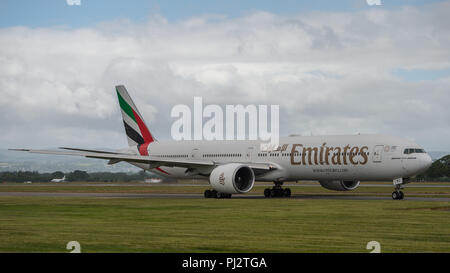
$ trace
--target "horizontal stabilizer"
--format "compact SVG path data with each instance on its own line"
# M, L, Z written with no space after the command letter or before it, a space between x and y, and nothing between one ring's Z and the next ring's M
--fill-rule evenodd
M71 150L75 151L90 152L96 152L110 154L117 154L119 153L113 152L104 151L96 150L82 149L76 148L60 147L58 148L60 149Z

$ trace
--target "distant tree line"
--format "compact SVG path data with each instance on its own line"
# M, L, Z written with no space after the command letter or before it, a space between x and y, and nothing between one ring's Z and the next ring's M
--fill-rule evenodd
M40 173L36 171L26 171L4 172L0 172L0 182L24 182L28 181L35 182L48 182L55 178L60 179L66 177L65 181L70 182L80 181L95 182L123 182L142 181L151 177L155 177L155 175L142 171L135 173L125 173L97 172L89 173L84 171L77 170L67 173L60 172L46 173Z
M416 180L421 181L450 181L450 155L446 155L438 160L434 161L430 167L425 173L421 174L416 177Z

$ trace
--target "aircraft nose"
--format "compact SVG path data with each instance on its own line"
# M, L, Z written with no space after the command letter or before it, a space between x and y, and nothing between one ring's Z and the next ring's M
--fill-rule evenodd
M424 170L426 170L432 165L432 161L431 157L427 154L422 158L422 165Z

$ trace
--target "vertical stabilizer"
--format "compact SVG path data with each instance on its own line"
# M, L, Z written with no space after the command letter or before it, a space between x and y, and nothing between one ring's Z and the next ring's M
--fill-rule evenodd
M138 149L142 156L148 154L147 149L148 144L149 144L155 140L148 128L144 120L130 96L126 89L124 85L116 86L116 90L121 111L128 142L129 146L138 146Z

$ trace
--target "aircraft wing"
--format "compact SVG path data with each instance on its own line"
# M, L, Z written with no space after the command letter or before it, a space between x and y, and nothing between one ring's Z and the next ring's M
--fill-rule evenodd
M164 158L152 156L145 156L130 154L111 152L71 148L61 148L66 150L65 151L57 150L46 150L24 149L8 149L15 151L21 151L40 154L61 155L83 156L89 158L93 158L109 160L109 164L114 164L122 161L129 162L149 164L151 168L156 168L161 166L174 167L194 168L203 167L213 167L222 164L217 162L209 160L181 159ZM244 163L254 170L263 171L269 171L277 168L269 163Z

